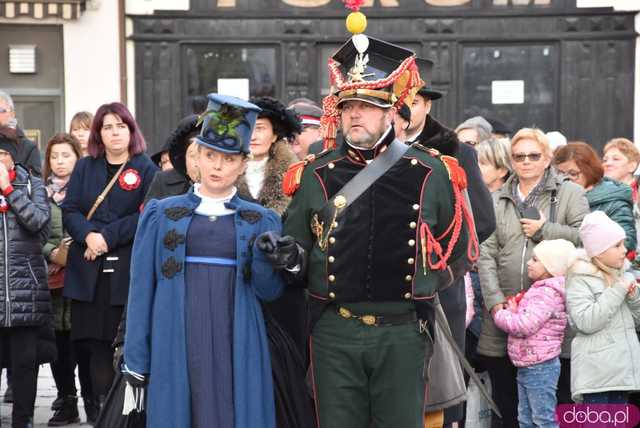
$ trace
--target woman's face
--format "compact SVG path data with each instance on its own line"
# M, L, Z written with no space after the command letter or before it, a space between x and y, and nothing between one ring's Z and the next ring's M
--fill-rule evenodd
M619 269L623 267L627 252L626 248L624 244L624 240L621 240L615 245L609 248L602 253L595 257L605 265L612 268Z
M89 129L81 127L73 127L70 133L79 141L83 155L87 155L87 146L90 133Z
M603 159L604 175L610 178L627 183L629 183L633 178L633 174L638 166L637 163L633 162L616 147L608 149L604 154Z
M484 159L479 160L479 165L481 172L483 180L488 189L492 192L499 189L504 183L503 177L505 177L508 171L506 168L496 168L494 164Z
M185 155L186 171L192 182L199 182L198 157L198 144L195 142L197 138L193 137L191 139Z
M579 168L574 160L570 160L556 165L557 171L561 174L566 176L573 182L579 185L584 188L588 187L587 186L586 178Z
M258 118L250 142L250 150L255 160L261 160L268 157L270 148L277 140L277 136L274 132L272 125L269 119L263 118Z
M53 174L61 178L67 178L72 172L76 162L78 160L72 146L68 142L52 145L49 159L51 170Z
M214 197L223 197L229 194L239 176L243 173L246 167L245 157L241 154L228 154L199 145L198 146L198 152L197 163L200 174L201 189L205 196Z
M101 130L100 131L102 140L105 146L106 151L112 154L120 154L128 150L130 141L130 131L128 126L117 114L108 114L104 116Z
M535 140L529 139L520 139L512 148L512 166L514 171L521 181L535 181L540 179L543 175L550 162L549 158L544 152L539 144Z

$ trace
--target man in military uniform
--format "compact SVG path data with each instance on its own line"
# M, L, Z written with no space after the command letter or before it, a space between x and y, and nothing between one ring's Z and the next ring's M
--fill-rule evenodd
M424 371L433 347L429 334L430 302L443 278L449 261L466 256L468 211L460 194L464 184L464 173L453 158L440 159L438 153L417 145L409 147L394 139L392 120L397 105L408 101L422 83L415 65L413 52L363 35L356 35L331 58L329 68L337 89L325 102L324 126L329 132L326 146L333 147L292 167L285 178L285 186L294 195L285 224L283 238L267 233L258 237L258 245L267 252L275 267L283 269L293 285L307 285L312 324L310 347L313 381L319 427L367 428L371 426L413 428L422 427L425 392ZM337 145L331 142L339 118L342 132Z

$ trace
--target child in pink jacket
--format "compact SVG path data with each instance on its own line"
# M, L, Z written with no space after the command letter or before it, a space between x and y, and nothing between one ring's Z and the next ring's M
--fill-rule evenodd
M568 241L560 239L542 241L533 249L533 256L527 264L529 278L534 282L525 294L517 297L521 299L510 298L504 308L495 312L493 316L496 325L508 334L508 355L517 369L518 399L518 420L521 428L532 427L559 427L555 418L556 400L556 392L560 369L559 357L567 320L565 301L564 277L575 252L575 247Z

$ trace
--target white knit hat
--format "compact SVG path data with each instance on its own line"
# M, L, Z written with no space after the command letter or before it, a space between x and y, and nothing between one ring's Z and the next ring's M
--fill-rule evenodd
M565 276L568 269L575 259L574 254L576 249L572 242L562 239L557 239L555 240L545 240L541 242L533 249L533 253L544 266L548 272L554 276Z
M612 220L602 211L595 211L586 215L583 220L579 230L579 234L584 248L589 258L594 257L602 253L625 238L626 234L623 228L617 223Z

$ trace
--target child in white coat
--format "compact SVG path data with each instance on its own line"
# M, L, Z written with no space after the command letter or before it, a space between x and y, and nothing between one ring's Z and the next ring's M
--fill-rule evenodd
M635 326L640 316L640 294L632 275L624 274L626 249L624 245L625 231L601 211L596 211L585 216L579 232L584 248L577 253L577 260L570 268L567 279L567 308L570 322L576 333L571 349L571 390L573 399L587 403L626 403L629 391L640 390L640 343L635 332Z

